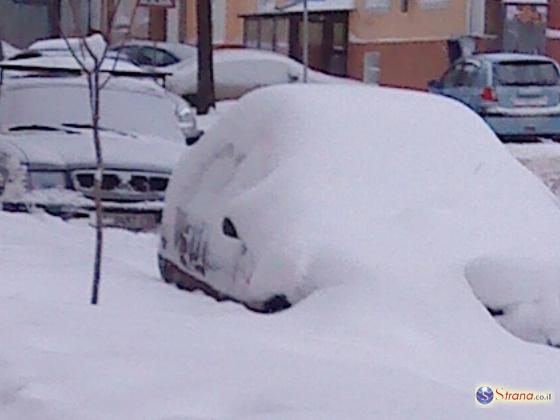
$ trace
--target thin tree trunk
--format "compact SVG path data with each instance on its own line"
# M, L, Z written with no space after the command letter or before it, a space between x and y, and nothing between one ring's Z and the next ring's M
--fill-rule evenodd
M91 96L93 131L96 160L96 170L94 182L95 213L96 219L95 225L96 231L96 239L93 283L91 299L91 304L97 305L99 298L99 291L101 275L103 242L103 210L101 198L101 191L103 175L103 165L102 150L99 129L100 107L100 82L99 71L96 64L96 71L90 76L91 84L90 88Z
M199 114L207 114L210 108L215 105L214 77L213 64L212 27L211 0L197 0L197 25L198 47L198 82L197 109Z

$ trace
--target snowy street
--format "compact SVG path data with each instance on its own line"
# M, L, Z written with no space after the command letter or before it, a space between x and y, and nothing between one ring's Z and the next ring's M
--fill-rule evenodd
M454 412L461 418L479 418L481 408L475 404L474 391L482 384L557 393L560 389L558 349L540 344L526 343L501 327L475 297L465 278L475 286L499 271L476 259L483 243L490 251L493 237L480 229L474 240L465 217L460 225L452 212L419 209L382 217L374 239L352 235L375 249L375 256L358 246L351 254L322 255L306 271L323 285L291 309L272 315L255 314L235 303L219 303L199 293L187 293L162 281L157 266L158 234L107 229L100 306L89 306L93 252L94 230L84 221L65 222L43 214L25 215L0 212L1 247L0 330L0 420L143 419L149 420L260 419L449 418ZM521 183L515 187L539 204L532 211L551 218L554 210L536 180L523 172L497 142L489 147L485 138L473 144L496 154L485 158L487 167L506 165L503 173L494 172L493 195L510 175ZM529 406L497 404L484 413L486 419L557 419L555 403ZM466 203L485 204L457 195L457 180L474 169L465 164L447 184L449 192L464 200L451 208L458 213ZM441 252L439 242L447 243L445 257L467 264L465 273L454 264L436 264L430 253ZM531 236L533 231L547 238L548 224L537 221L512 233ZM483 225L488 218L499 226L519 226L515 215L511 221L479 211ZM410 153L411 163L423 152L422 164L432 158L419 140L416 153ZM460 190L461 194L487 193L476 181ZM442 222L448 225L425 243L426 233ZM458 237L465 235L466 241L448 240L450 226ZM454 144L441 143L450 157ZM438 107L441 101L431 98L429 104ZM527 314L513 309L511 317Z
M62 222L47 216L27 216L0 213L2 285L0 292L0 418L29 420L100 419L294 419L377 418L449 418L450 413L461 412L464 419L480 410L472 402L472 387L479 381L495 378L513 385L560 389L556 374L533 367L540 358L560 362L558 352L544 346L512 346L516 340L497 326L492 331L504 347L499 351L485 351L477 343L466 343L459 337L442 344L426 330L394 329L390 318L384 327L371 311L358 325L344 306L356 298L339 289L337 305L328 289L289 313L271 316L256 315L231 302L219 304L204 296L182 292L160 280L155 263L156 236L108 229L100 307L88 306L93 230L86 225ZM501 405L486 413L488 418L526 418L529 409ZM551 406L531 407L531 415L552 419L557 417ZM528 368L514 367L523 356ZM444 400L446 412L433 411ZM363 303L360 298L353 309L359 312Z

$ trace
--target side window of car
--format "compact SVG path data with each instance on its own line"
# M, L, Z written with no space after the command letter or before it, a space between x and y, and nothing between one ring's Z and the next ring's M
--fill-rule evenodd
M174 64L180 61L175 56L164 50L158 49L154 49L154 65L159 66L167 66L173 64Z
M451 88L456 87L460 79L461 73L462 64L457 64L448 70L448 72L441 78L442 88Z
M461 67L460 77L458 82L458 86L465 87L473 87L479 85L480 71L479 67L471 63L466 63Z
M127 46L119 49L119 55L125 56L126 57L135 64L139 65L140 64L139 59L138 48L133 46Z
M138 49L138 60L139 64L146 66L153 66L154 64L154 57L153 48L143 47Z

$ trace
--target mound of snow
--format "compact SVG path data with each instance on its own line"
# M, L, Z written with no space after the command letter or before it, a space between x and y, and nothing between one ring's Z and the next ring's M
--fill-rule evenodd
M192 148L186 152L175 171L168 190L163 234L170 244L185 220L205 229L208 267L203 280L223 293L245 302L258 301L282 293L295 303L313 292L338 285L350 285L358 291L372 288L378 298L396 299L388 312L416 312L419 298L426 311L439 313L416 317L438 318L447 327L450 315L480 323L485 310L475 299L464 276L468 265L479 258L537 258L541 261L554 261L560 253L560 212L556 201L542 183L517 162L478 116L460 104L438 96L421 93L362 86L284 86L257 91L245 97ZM226 216L232 220L248 252L232 263L232 246L222 235L221 222ZM542 286L557 297L559 280L544 283L540 278L548 275L536 267L526 281ZM179 248L161 249L162 256L188 271ZM506 297L497 286L491 299L479 292L488 302ZM532 301L533 295L514 297Z
M179 291L158 280L156 258L157 236L106 229L100 307L89 307L94 230L82 224L68 223L49 217L7 214L0 211L0 281L0 418L13 420L136 419L325 419L415 418L446 419L451 414L463 419L478 418L482 413L474 401L474 391L482 383L560 393L560 353L550 348L523 344L497 329L487 333L484 323L492 323L484 313L463 315L461 301L451 302L458 310L449 312L448 299L442 299L439 308L429 307L431 294L442 296L437 289L428 288L411 300L405 290L383 295L373 282L362 288L340 286L320 291L291 310L272 316L259 316L234 304L217 304L204 297ZM496 403L483 417L493 419L558 419L556 404L526 407ZM350 273L339 263L336 275L359 275L359 267ZM329 267L321 264L322 274L329 274ZM444 316L448 327L441 327Z

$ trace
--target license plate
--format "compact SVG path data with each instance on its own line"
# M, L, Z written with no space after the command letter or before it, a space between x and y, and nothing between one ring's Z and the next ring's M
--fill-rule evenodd
M539 106L547 106L548 104L548 99L545 95L545 97L529 98L517 98L513 100L513 104L516 106L536 107Z
M103 216L102 223L104 227L109 227L120 228L137 231L144 231L153 230L157 227L158 219L156 214L145 214L123 213L104 213ZM90 217L90 224L95 225L95 213L92 213Z

